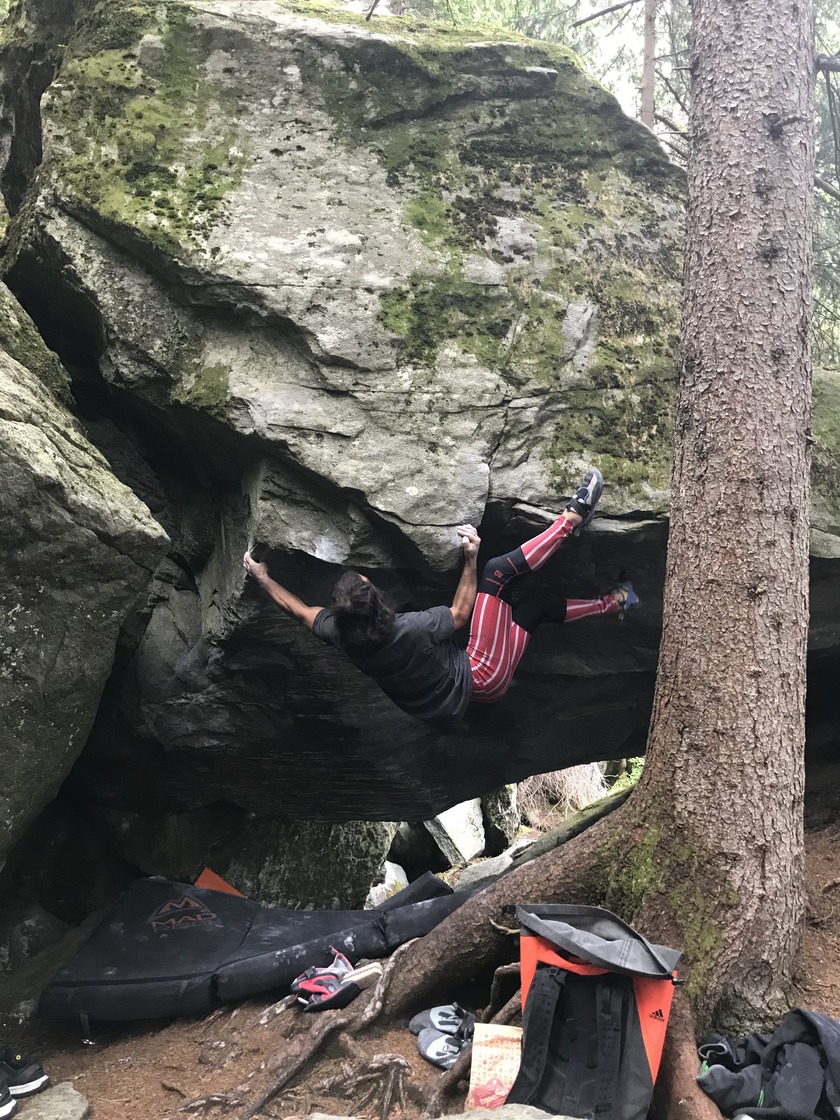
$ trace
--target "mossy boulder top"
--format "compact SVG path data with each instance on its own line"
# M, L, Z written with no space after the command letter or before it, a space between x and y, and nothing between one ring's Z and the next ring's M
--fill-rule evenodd
M112 383L159 408L199 414L259 443L279 465L323 480L330 531L278 524L276 516L252 527L257 539L340 563L392 562L383 540L371 542L370 518L436 568L450 568L458 552L452 526L481 518L488 499L539 517L558 506L587 462L595 458L610 482L603 508L610 513L665 510L682 203L680 178L648 131L623 115L614 99L562 48L392 18L365 19L324 5L289 6L270 0L174 0L168 4L110 1L93 6L77 26L43 102L44 155L39 193L18 217L13 242L60 267L105 325L101 366Z

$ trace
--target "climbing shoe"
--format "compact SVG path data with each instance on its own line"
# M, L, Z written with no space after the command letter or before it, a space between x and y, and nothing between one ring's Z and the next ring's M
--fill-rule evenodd
M334 976L324 975L300 982L297 994L297 1001L306 1012L319 1011L347 1007L363 990L359 985L348 979L340 979Z
M420 1030L418 1037L418 1051L424 1059L441 1068L448 1069L452 1066L462 1052L471 1047L474 1032L475 1018L467 1012L467 1017L454 1034L428 1026Z
M330 966L310 968L298 976L290 985L291 991L305 1011L317 1011L345 1007L364 990L375 985L382 976L383 968L379 962L373 961L354 967L344 955L331 946L334 958Z
M442 1033L454 1035L461 1031L471 1030L475 1022L475 1016L453 1001L453 1004L437 1006L419 1013L412 1018L409 1023L409 1031L418 1036L422 1030L430 1028Z
M0 1050L0 1084L5 1080L12 1098L21 1098L37 1092L48 1085L49 1079L38 1058L20 1054L7 1047ZM0 1117L12 1114L2 1112L2 1097L0 1097Z
M584 519L576 529L575 534L591 519L603 489L603 479L600 471L593 467L586 474L581 484L575 491L565 508L579 515Z
M341 981L353 970L353 966L347 957L331 946L330 948L333 954L333 960L330 965L321 967L311 967L307 969L293 980L290 985L290 991L296 995L307 982L325 978Z
M612 593L618 605L618 613L619 619L623 620L629 608L638 605L640 601L639 597L635 592L631 582L626 581L614 589Z

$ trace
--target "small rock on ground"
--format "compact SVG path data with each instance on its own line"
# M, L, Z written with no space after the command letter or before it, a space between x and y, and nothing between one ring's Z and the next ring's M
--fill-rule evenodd
M64 1082L47 1089L43 1092L20 1101L20 1107L15 1117L21 1120L87 1120L91 1115L90 1105L84 1096L75 1090L69 1082Z

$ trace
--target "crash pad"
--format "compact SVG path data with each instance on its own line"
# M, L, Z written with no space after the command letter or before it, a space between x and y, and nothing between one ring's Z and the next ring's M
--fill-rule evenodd
M426 875L374 910L346 911L291 910L265 907L227 892L156 878L137 879L79 952L61 969L42 993L38 1012L47 1019L67 1019L85 1015L95 1020L117 1021L205 1014L220 1000L236 1000L284 988L305 968L330 964L335 947L352 961L386 956L407 940L424 935L464 902L466 895L453 893L440 879Z

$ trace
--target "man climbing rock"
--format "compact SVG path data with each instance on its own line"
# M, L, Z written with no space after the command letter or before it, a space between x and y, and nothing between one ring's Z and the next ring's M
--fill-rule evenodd
M348 570L337 580L330 607L309 606L270 577L266 566L245 553L244 566L282 610L306 625L320 640L342 651L360 670L373 679L400 709L441 731L451 730L471 701L490 702L503 696L536 628L543 622L569 622L592 616L620 612L639 601L628 582L603 597L590 600L553 600L537 593L511 604L512 586L517 577L540 569L565 541L591 519L604 483L599 470L590 469L560 516L546 530L511 552L490 559L477 580L478 533L471 524L457 527L464 549L464 568L451 607L441 606L422 611L395 614L376 587L363 575ZM464 650L453 641L453 633L472 619L468 644Z

